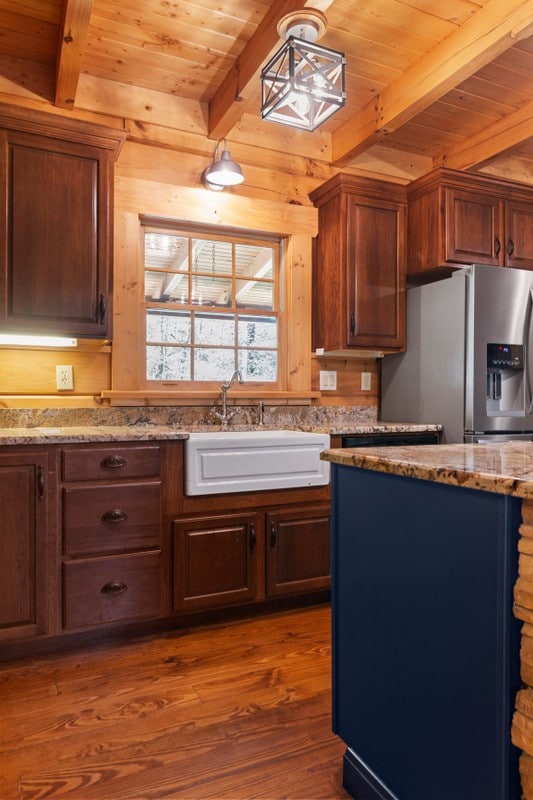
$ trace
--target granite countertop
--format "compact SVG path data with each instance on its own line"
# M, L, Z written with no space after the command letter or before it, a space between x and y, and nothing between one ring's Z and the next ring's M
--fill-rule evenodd
M513 442L494 444L453 444L339 449L329 449L321 452L321 458L336 464L420 479L525 498L533 498L533 442Z
M75 443L80 442L118 442L165 440L179 440L188 439L189 431L169 426L99 426L62 427L0 428L0 445Z
M192 431L222 432L227 431L278 430L286 429L325 433L332 435L380 433L394 433L438 431L442 429L441 425L422 424L374 422L366 422L362 424L346 424L300 425L296 424L280 425L230 425L226 427L214 425L179 427L171 425L120 425L112 426L98 425L42 427L12 427L0 428L0 445L39 444L55 444L91 442L178 440L187 439Z

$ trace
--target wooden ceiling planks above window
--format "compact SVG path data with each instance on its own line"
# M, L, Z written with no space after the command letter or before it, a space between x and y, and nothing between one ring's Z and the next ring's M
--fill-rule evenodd
M2 0L0 7L0 99L17 93L28 102L37 97L64 109L134 119L216 139L223 136L247 144L269 136L274 150L309 156L309 136L318 138L323 159L340 168L358 164L361 156L408 153L461 169L487 168L495 158L518 159L533 174L533 0L319 0L185 0ZM276 25L283 13L308 7L324 11L329 25L320 43L347 53L347 103L314 134L304 134L263 121L259 117L259 73L266 60L280 45Z

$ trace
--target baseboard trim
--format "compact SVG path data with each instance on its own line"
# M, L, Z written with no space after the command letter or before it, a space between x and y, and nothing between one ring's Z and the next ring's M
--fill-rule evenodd
M343 757L343 787L357 800L399 800L379 779L353 751L347 748Z

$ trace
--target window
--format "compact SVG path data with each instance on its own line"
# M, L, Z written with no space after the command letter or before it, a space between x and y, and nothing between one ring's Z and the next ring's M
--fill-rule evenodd
M194 230L186 230L168 225L153 225L145 223L143 227L144 251L146 341L146 376L148 381L177 382L181 384L204 382L220 382L228 379L236 368L240 370L244 381L277 386L280 370L278 347L280 338L280 240L253 238Z

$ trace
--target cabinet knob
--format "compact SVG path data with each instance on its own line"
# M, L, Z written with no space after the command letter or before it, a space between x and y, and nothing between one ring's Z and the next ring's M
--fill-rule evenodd
M494 245L494 251L496 256L499 256L501 249L501 244L500 240L498 236L495 236Z
M127 521L128 517L127 513L120 509L111 509L106 512L101 517L102 521L107 523L116 524L121 523Z
M507 253L510 258L514 254L514 250L515 246L514 247L514 242L509 236L508 243Z
M105 469L113 469L120 468L126 465L126 459L117 455L112 456L107 456L100 462L100 466Z
M110 581L103 586L101 590L101 594L112 595L117 595L123 593L128 589L127 585L122 582L118 581Z
M257 538L256 536L255 525L251 524L250 529L250 551L252 552L255 550Z

